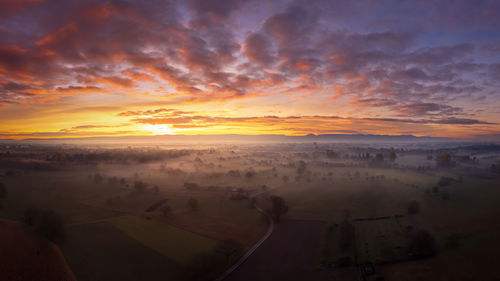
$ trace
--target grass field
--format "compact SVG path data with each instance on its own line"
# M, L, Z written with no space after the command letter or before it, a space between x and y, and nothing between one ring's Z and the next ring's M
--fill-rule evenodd
M355 262L355 253L354 248L346 249L342 249L340 245L340 233L338 225L334 224L330 224L326 230L321 240L321 251L318 253L317 258L318 264L320 264L324 267L331 267L335 265L342 259L348 258L351 264Z
M109 222L119 229L145 246L150 248L162 254L172 260L180 264L186 265L196 256L205 252L211 252L216 245L216 241L200 235L174 227L165 223L154 220L149 220L135 216L126 216L109 219Z
M356 245L355 245L357 261L358 264L370 263L383 263L401 261L408 259L407 249L409 236L408 230L405 228L409 225L406 220L406 217L390 217L376 220L354 220L354 225L356 236Z
M9 195L5 202L1 215L12 219L19 220L23 215L25 209L31 207L36 207L44 209L52 209L63 215L68 223L76 223L109 217L122 213L116 211L103 208L105 199L110 196L116 196L129 193L122 187L105 183L98 185L89 180L86 173L75 171L58 172L54 171L52 172L34 172L24 175L7 178L3 180L9 188Z
M130 165L103 165L59 171L30 172L2 178L8 189L8 197L3 199L0 217L20 220L26 207L36 207L55 210L66 219L69 235L67 244L63 246L64 253L79 280L153 280L156 275L172 280L184 280L186 268L193 268L194 261L203 262L202 256L223 258L213 250L220 241L230 239L248 247L257 241L267 228L266 220L245 200L231 200L231 189L244 188L252 193L269 190L256 198L260 206L270 209L270 195L282 196L289 207L285 222L260 254L258 260L252 259L252 267L256 268L255 274L248 269L237 280L248 280L247 276L263 279L258 275L265 271L301 278L317 269L326 271L326 277L320 274L318 278L352 280L352 271L346 270L326 268L320 265L335 263L348 255L353 263L356 255L362 261L389 261L401 259L405 242L402 232L405 226L398 220L393 221L353 223L359 245L346 252L340 251L340 231L325 226L339 225L345 219L368 218L406 214L409 201L417 201L421 209L416 216L418 223L436 237L438 244L438 257L420 262L410 262L420 269L444 263L443 256L455 261L463 265L465 253L487 265L492 256L480 255L500 232L493 224L500 218L498 203L500 181L455 174L452 170L425 172L407 169L376 168L353 159L352 167L325 165L310 158L298 158L292 154L274 154L273 164L266 164L271 158L266 153L256 155L227 152L210 154L186 156L173 162ZM406 280L405 274L413 274L411 269L401 266L387 274L390 280ZM439 192L429 192L438 182L442 175L456 179L448 185L439 187ZM309 161L306 169L301 175L297 175L297 159ZM142 181L149 186L140 192L134 188L134 181ZM167 198L166 202L154 211L146 212L149 207ZM192 210L187 206L190 199L198 201L198 210ZM96 183L93 176L97 172L105 178L101 183ZM197 183L198 188L188 189L183 186L185 182ZM125 178L126 184L116 183L111 177ZM165 216L160 209L167 205L171 210ZM280 262L293 270L291 274L285 272ZM229 175L228 170L240 169L233 175ZM336 159L337 164L352 160ZM435 276L431 274L425 278L432 281ZM256 173L247 176L247 170Z
M291 207L287 217L302 219L319 219L338 222L343 220L346 209L351 213L351 217L374 217L398 214L405 211L409 201L418 200L423 197L425 188L433 185L439 177L408 171L398 174L391 170L364 168L357 169L359 176L346 176L347 169L333 169L334 173L331 181L304 183L291 183L275 190L273 194L284 197ZM385 175L383 179L366 179L370 176Z
M172 260L152 249L143 245L138 241L121 231L110 223L103 222L101 223L78 225L68 227L68 238L66 243L62 247L63 252L67 259L69 264L79 281L102 280L112 281L163 280L181 280L182 276L182 267Z
M391 264L378 267L378 271L382 274L387 281L415 281L424 280L447 281L492 280L500 280L500 273L498 270L498 253L500 249L497 242L500 235L500 229L497 229L475 234L476 235L459 238L458 244L450 248L441 249L441 252L437 256L428 259Z
M287 217L305 219L321 219L332 224L339 223L344 219L347 210L350 218L389 216L406 213L409 201L416 200L419 204L420 210L416 218L421 227L430 231L436 238L438 246L438 256L429 259L386 266L393 269L383 271L388 275L387 280L475 280L473 272L477 272L465 256L469 255L475 258L474 264L480 263L481 272L476 276L482 276L489 280L495 275L493 268L494 251L489 246L497 244L495 236L500 234L496 223L500 218L500 209L497 202L500 197L500 181L496 179L482 179L465 175L461 181L456 180L447 186L440 186L437 194L428 194L427 190L437 185L439 177L446 176L458 179L457 175L447 171L437 171L432 174L413 171L398 171L385 169L359 168L359 177L354 177L352 171L349 176L343 168L334 168L332 178L308 183L292 182L271 192L283 197L290 208ZM407 223L403 221L401 226L396 227L393 222L371 225L371 223L356 226L356 234L365 237L356 240L363 245L357 245L360 259L378 261L400 259L406 249L405 237L400 233ZM352 252L340 252L338 231L326 231L323 240L323 253L317 260L321 262L333 262L347 255L354 261ZM463 268L457 271L465 274L451 274L457 278L446 278L445 273L455 271L452 267L453 262L445 262L446 258L455 262ZM385 175L382 179L367 180L365 175ZM261 195L258 200L265 202L268 195ZM442 199L442 193L448 193L449 199ZM416 274L417 268L427 273ZM440 266L447 269L434 270ZM413 276L426 276L419 279Z
M67 223L68 235L67 243L63 245L64 253L79 280L152 280L156 276L169 276L175 280L186 277L183 271L200 253L212 253L218 241L230 238L246 246L255 242L266 228L257 212L249 207L248 201L237 201L229 199L225 190L213 191L201 190L187 191L181 184L168 188L163 185L159 192L147 191L138 193L129 185L134 179L128 178L129 186L104 181L98 184L86 173L75 171L52 171L50 172L33 172L1 179L8 187L9 195L1 201L0 217L21 220L26 208L33 207L53 210L62 215ZM168 198L167 204L173 211L167 219L159 210L149 213L144 212L147 208L163 198ZM199 211L194 212L188 211L187 200L195 197L199 204ZM142 259L152 265L139 266L135 265ZM151 267L163 267L163 272ZM168 180L168 175L162 175L164 180Z

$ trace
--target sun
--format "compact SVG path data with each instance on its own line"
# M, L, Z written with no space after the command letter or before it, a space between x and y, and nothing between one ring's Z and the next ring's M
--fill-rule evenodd
M174 134L176 130L172 129L171 125L166 124L156 125L146 124L148 125L144 125L144 129L151 132L155 135L163 135Z

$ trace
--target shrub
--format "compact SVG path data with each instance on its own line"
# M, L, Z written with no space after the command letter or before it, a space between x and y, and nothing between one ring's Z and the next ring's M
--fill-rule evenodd
M37 222L42 211L40 209L31 207L32 208L29 208L24 211L24 215L23 219L24 223L28 226L34 226Z
M414 215L418 213L420 209L419 203L416 201L410 201L408 205L407 212L410 215Z
M5 184L0 182L0 199L2 198L6 198L8 194L7 191L6 185Z
M171 213L171 208L169 206L165 206L160 209L162 210L160 210L163 216L168 217Z
M139 192L143 192L146 191L147 187L147 184L141 181L136 181L134 184L134 189Z
M40 223L36 226L35 231L49 240L55 242L62 242L65 238L65 233L64 222L61 216L56 213L52 211L44 211L41 215Z
M26 225L34 228L34 232L44 237L53 242L59 243L64 241L65 237L65 228L64 221L61 216L53 211L49 210L43 210L36 208L29 208L25 210L23 220Z
M194 183L186 182L184 184L184 188L188 189L189 190L194 190L198 189L198 184Z
M199 207L198 200L194 198L189 198L187 204L188 204L188 208L192 211L198 211L199 209Z

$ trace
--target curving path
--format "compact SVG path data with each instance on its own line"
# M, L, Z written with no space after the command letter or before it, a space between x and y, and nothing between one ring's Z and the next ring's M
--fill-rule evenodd
M332 272L318 268L317 261L317 255L320 248L321 239L326 229L326 225L323 221L311 220L300 220L286 219L275 225L274 231L264 243L242 264L223 281L297 281L312 280L316 281L331 280L340 280L331 277ZM353 279L339 279L344 281Z
M269 222L269 226L267 231L256 244L251 247L236 263L229 268L218 278L214 281L221 281L228 277L231 273L243 264L254 252L258 248L267 240L274 230L274 222L271 216L260 207L256 204L254 204L255 209L267 217ZM263 191L250 196L250 199L255 197L266 192L268 192L275 189L268 189L270 190Z

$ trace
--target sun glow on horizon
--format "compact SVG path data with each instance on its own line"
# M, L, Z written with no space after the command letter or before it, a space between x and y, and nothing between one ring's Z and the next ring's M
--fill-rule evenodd
M144 130L152 132L153 135L170 135L175 134L176 130L171 127L171 125L165 124L151 125L153 124L147 124L145 125L144 126Z

